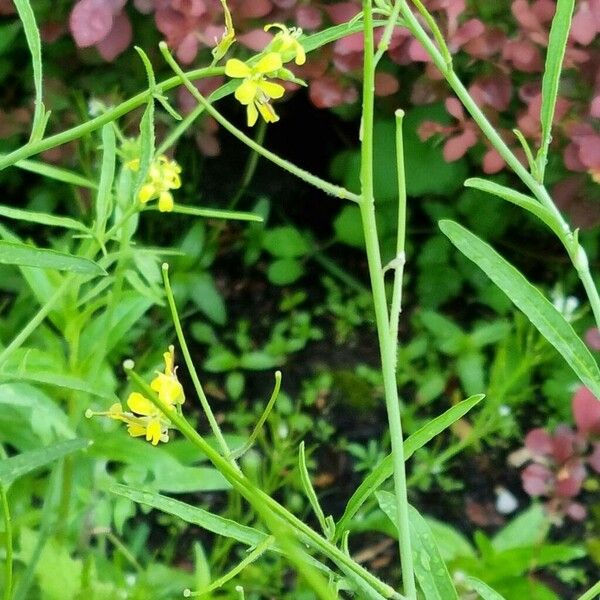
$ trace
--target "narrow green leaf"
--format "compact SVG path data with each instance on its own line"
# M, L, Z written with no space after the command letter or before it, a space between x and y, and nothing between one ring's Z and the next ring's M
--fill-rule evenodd
M75 172L62 168L47 164L43 162L29 159L23 159L14 165L24 170L35 173L54 180L59 181L73 185L93 189L98 188L95 182Z
M46 213L32 211L13 208L6 206L0 205L0 217L28 222L69 229L84 232L88 231L87 227L83 224L71 218L57 216Z
M414 507L409 505L409 522L411 543L414 562L414 570L425 600L458 600L458 595L446 566L442 558L431 530L427 522ZM380 507L397 528L398 522L396 511L396 500L394 494L381 491L375 493Z
M17 479L40 467L47 465L54 461L78 450L89 447L92 443L88 440L82 439L76 439L58 443L36 450L28 451L23 453L0 461L0 485L7 486Z
M0 264L4 264L26 266L40 268L48 268L95 276L106 275L106 271L93 261L80 257L47 249L41 249L28 245L16 242L0 241Z
M459 403L432 420L404 441L404 452L405 460L409 459L413 453L465 415L469 411L484 398L484 394L478 394ZM366 500L389 478L393 475L393 461L391 453L383 459L365 478L361 483L348 502L345 510L336 527L336 539L339 539L343 532L348 529L351 520Z
M34 79L35 97L35 106L31 137L29 141L36 141L42 139L47 120L43 103L42 70L41 40L39 30L36 23L35 16L31 7L29 0L14 0L14 3L22 22L27 42L31 55Z
M219 516L177 500L155 493L141 490L119 484L115 484L110 487L110 492L127 498L137 503L152 507L165 513L173 515L187 522L198 526L218 535L233 539L249 546L256 546L265 540L268 536L264 533L253 528L241 525L234 521Z
M304 442L302 441L299 446L299 466L301 482L306 496L320 525L323 532L327 535L329 529L324 514L313 486L310 477L306 463L305 450Z
M495 195L524 209L535 215L543 222L562 240L565 234L562 230L560 225L549 210L531 197L514 190L508 187L480 178L469 178L464 183L465 187L471 187Z
M537 157L539 177L542 182L546 165L548 149L551 141L551 133L562 68L574 7L574 0L558 0L550 32L542 85L542 102L540 110L540 120L542 129L541 142Z
M114 402L119 401L114 393L98 387L81 378L70 375L48 371L38 370L22 370L20 369L10 370L0 369L0 382L21 381L27 381L45 384L77 392L84 393L99 397Z
M484 582L476 578L471 576L467 576L465 580L468 585L475 591L476 591L483 600L506 600L503 596L494 590Z
M95 230L98 235L102 235L105 230L107 222L112 211L112 189L115 173L116 144L113 124L110 123L103 126L101 135L102 139L102 148L103 152L101 170L95 209L96 219Z
M439 224L442 231L458 249L484 271L487 275L529 319L532 323L556 350L560 353L580 379L592 392L596 397L600 398L600 370L595 360L586 346L563 316L542 294L538 289L528 282L524 276L504 259L491 247L465 228L454 222L443 220Z
M211 218L237 220L259 222L263 222L264 220L261 216L253 213L237 211L231 211L218 209L194 207L175 204L173 209L171 212L196 216L207 218Z

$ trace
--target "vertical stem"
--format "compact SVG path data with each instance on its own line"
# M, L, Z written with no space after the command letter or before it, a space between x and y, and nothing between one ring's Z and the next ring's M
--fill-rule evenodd
M402 290L404 267L406 259L405 254L406 220L406 205L407 201L406 194L404 158L402 123L405 112L399 109L395 112L396 120L396 147L398 190L398 210L397 243L394 271L394 278L391 309L390 310L390 336L394 349L394 363L397 364L397 352L399 319L402 308Z
M364 40L363 108L361 130L361 200L360 205L379 342L382 365L386 406L390 430L394 470L394 483L397 505L399 543L404 591L407 600L416 600L416 590L409 530L408 507L404 453L399 401L396 378L395 354L390 335L390 327L381 258L375 218L373 168L373 134L375 73L374 60L373 18L371 0L363 0Z
M5 587L3 597L4 600L10 600L12 594L13 580L13 555L12 532L12 523L6 490L4 485L0 484L0 501L2 505L3 518L5 531L5 547L6 551L5 566Z

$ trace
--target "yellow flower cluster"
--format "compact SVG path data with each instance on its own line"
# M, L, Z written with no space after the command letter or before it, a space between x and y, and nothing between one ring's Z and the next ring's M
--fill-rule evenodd
M126 423L128 432L133 437L145 436L145 439L155 445L160 442L168 442L171 423L167 417L147 398L139 392L132 392L127 399L127 405L130 411L124 411L120 402L114 403L107 411L95 412L88 409L85 417L104 416ZM174 363L174 347L170 346L167 352L163 354L165 365L164 372L158 372L149 386L157 393L159 399L171 410L176 410L185 400L183 389L177 378Z
M238 78L243 80L235 91L235 97L242 105L246 106L248 126L253 126L257 121L259 113L267 123L276 122L279 118L271 104L271 100L281 98L286 90L282 85L268 81L267 78L285 76L285 71L281 72L284 63L294 60L297 65L303 65L306 59L304 48L297 39L302 33L301 29L294 28L290 29L281 24L266 25L265 30L275 27L280 30L274 37L265 50L266 54L255 63L251 65L238 59L231 59L227 61L225 68L226 75L232 78ZM290 79L292 74L288 72Z
M158 199L158 207L160 212L169 212L173 210L174 204L173 196L170 190L181 188L181 177L180 179L181 168L177 162L164 155L160 155L154 159L150 166L146 180L138 192L138 199L140 203L145 204L154 199ZM125 164L131 170L135 172L139 171L140 163L139 159L134 159Z

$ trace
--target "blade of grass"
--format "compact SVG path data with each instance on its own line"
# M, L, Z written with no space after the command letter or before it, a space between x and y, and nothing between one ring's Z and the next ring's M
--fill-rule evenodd
M82 257L47 249L42 249L18 242L4 241L0 241L0 264L24 266L39 268L47 268L94 276L100 276L107 275L106 271L93 261Z
M46 225L54 227L64 228L87 233L88 229L85 225L74 219L67 217L62 217L45 213L14 208L6 206L0 205L0 216L10 219Z
M542 85L542 102L540 110L541 134L541 143L537 154L538 180L543 182L549 146L551 142L551 134L553 121L558 93L563 62L575 4L574 0L557 0L556 11L551 26Z
M47 117L43 102L42 66L41 43L40 35L32 8L29 0L13 0L23 26L27 42L31 55L34 80L35 96L34 114L30 141L35 142L43 138Z
M98 188L95 182L75 172L62 168L47 164L43 162L29 159L24 159L14 165L21 169L41 175L45 177L73 185L93 189Z
M462 417L483 399L484 395L475 395L459 403L432 420L404 441L404 456L407 461L414 452L423 446ZM349 528L351 520L366 500L389 478L393 475L393 462L391 453L383 459L365 478L356 490L348 502L344 513L337 524L335 540L339 540L343 533Z
M0 485L9 486L12 482L36 469L49 464L54 461L67 455L90 446L91 441L83 439L74 439L52 445L41 449L28 451L0 461Z

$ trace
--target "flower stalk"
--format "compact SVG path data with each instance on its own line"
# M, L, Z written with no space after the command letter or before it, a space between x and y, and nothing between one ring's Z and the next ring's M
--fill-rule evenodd
M416 600L416 588L409 531L408 504L402 427L401 423L400 406L396 377L396 339L392 340L391 331L384 280L384 272L382 264L375 216L373 158L373 124L374 118L375 56L373 29L373 20L371 0L363 0L364 47L362 133L361 146L361 197L360 208L374 305L382 367L386 406L390 431L394 470L394 484L398 522L399 543L404 591L407 600ZM403 241L403 231L399 233Z

